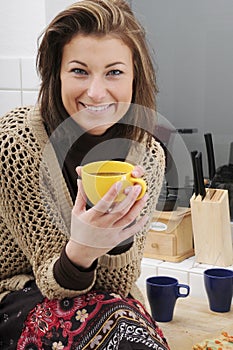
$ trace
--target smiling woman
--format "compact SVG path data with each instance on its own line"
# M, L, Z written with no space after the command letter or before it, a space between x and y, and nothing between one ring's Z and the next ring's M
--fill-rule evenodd
M151 133L155 117L155 96L157 91L154 70L145 39L144 31L136 19L127 3L122 0L84 0L76 3L57 15L48 26L40 39L37 61L41 82L38 104L34 107L27 106L12 110L0 119L0 183L1 187L0 208L0 348L4 350L55 349L156 349L165 350L169 348L161 330L144 307L144 299L136 283L140 273L140 267L146 236L163 181L165 162L163 149ZM122 181L115 182L95 204L88 202L82 183L82 164L101 160L116 160L133 164L129 176L136 185L125 187L121 202L116 200L122 187ZM146 181L147 193L142 193L142 180Z
M71 39L71 41L64 46L61 67L60 80L61 78L61 91L63 104L66 110L76 121L83 130L95 135L101 135L111 126L119 121L126 113L132 100L133 78L133 59L131 49L121 40L109 35L101 36L89 35L89 36L78 34Z

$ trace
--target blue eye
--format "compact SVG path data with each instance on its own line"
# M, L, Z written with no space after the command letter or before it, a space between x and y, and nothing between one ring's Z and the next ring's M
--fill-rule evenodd
M72 72L78 75L87 75L87 72L84 70L79 68L76 68L72 69Z
M115 69L116 70L111 70L110 73L109 71L107 75L118 76L122 74L123 72L121 70Z

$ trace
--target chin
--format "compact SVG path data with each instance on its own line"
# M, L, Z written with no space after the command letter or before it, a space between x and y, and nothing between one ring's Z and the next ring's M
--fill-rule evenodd
M92 135L100 135L104 134L107 130L108 129L115 124L113 122L112 124L104 125L104 127L98 126L94 127L91 129L87 130L88 133Z

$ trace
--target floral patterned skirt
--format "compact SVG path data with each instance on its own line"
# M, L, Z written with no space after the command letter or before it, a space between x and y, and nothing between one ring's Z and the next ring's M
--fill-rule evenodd
M66 298L62 300L50 300L44 298L34 306L25 319L23 329L17 341L15 349L20 350L78 350L82 349L105 350L118 350L146 349L167 350L169 347L165 339L161 330L142 305L136 300L132 298L123 298L119 295L112 293L97 291L92 291L83 295L72 298ZM14 326L11 322L9 325L13 332ZM0 349L8 349L4 347Z

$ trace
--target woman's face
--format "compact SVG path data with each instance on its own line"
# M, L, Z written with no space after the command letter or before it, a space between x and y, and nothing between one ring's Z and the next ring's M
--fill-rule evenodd
M69 115L79 124L82 129L94 135L101 135L112 125L119 121L124 115L128 109L132 99L133 77L133 62L132 53L130 49L121 39L108 35L100 37L94 36L88 36L77 34L69 43L64 46L63 51L60 76L61 82L61 93L64 106Z

